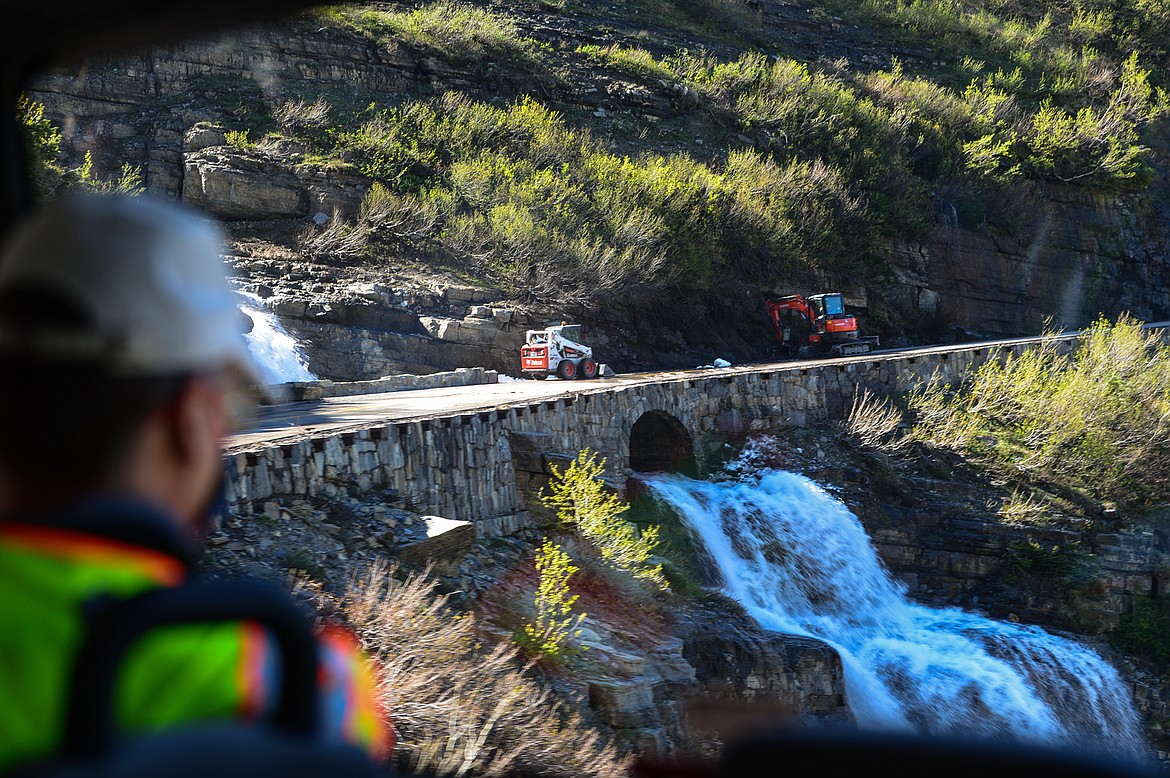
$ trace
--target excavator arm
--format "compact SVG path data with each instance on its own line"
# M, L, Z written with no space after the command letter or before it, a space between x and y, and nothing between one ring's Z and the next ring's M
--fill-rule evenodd
M802 295L790 295L781 298L765 301L766 308L774 326L777 341L786 342L790 336L785 330L781 314L785 311L796 311L811 328L813 321L813 313L811 307Z

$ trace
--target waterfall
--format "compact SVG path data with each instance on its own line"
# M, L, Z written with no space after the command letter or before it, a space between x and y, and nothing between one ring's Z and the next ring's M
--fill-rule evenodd
M258 296L239 291L241 297L240 310L252 321L252 328L245 336L249 350L261 373L260 377L266 384L279 384L288 382L316 380L316 376L309 370L304 356L295 340L286 332L275 315L264 304Z
M1044 745L1087 749L1138 762L1147 758L1142 729L1130 695L1115 669L1087 647L1032 626L1005 623L953 608L932 608L913 603L882 566L859 520L846 506L809 479L789 472L770 470L720 482L700 482L676 475L643 476L657 497L669 503L703 542L728 594L735 599L766 629L818 638L835 647L843 661L848 701L861 729L1005 739Z

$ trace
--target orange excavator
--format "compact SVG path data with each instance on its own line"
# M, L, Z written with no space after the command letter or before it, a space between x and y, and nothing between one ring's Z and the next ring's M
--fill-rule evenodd
M772 349L772 356L800 357L829 356L847 356L868 353L880 344L877 336L861 337L855 315L846 312L842 295L838 293L827 293L808 296L790 295L764 301L774 327L776 340Z

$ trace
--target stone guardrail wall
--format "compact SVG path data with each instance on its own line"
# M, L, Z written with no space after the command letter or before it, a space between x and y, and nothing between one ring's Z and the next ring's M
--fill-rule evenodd
M246 515L262 508L263 501L275 495L332 496L375 489L394 489L413 511L475 522L480 534L505 534L528 523L518 491L510 435L538 435L545 451L574 454L586 446L606 456L609 477L623 483L630 474L629 452L632 427L646 412L669 414L688 430L701 469L704 451L729 435L841 418L861 390L882 394L901 392L932 378L954 384L988 358L1003 351L1020 352L1032 344L1031 340L1000 346L979 345L845 359L818 365L791 363L723 369L583 391L571 396L496 409L372 425L358 430L312 436L295 443L228 449L228 510Z
M324 380L304 382L292 382L281 385L280 392L286 401L304 401L336 397L399 391L475 385L498 382L498 372L480 367L461 368L451 371L419 375L411 374L392 375L372 380L344 382Z

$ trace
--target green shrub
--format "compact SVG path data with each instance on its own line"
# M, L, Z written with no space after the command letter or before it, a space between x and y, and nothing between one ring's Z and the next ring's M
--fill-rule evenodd
M329 103L320 97L311 103L300 97L281 102L273 110L273 118L277 125L291 132L303 132L314 133L324 130L329 126L331 109Z
M928 45L937 52L962 52L953 61L934 66L928 81L917 79L916 94L900 94L898 104L932 112L932 123L967 156L967 174L1010 178L1022 173L1037 179L1110 189L1143 188L1151 178L1148 149L1140 143L1139 130L1162 114L1167 98L1148 81L1166 61L1170 11L1140 0L1112 4L1091 0L1057 6L1024 0L976 6L956 0L869 0L859 5L829 1L834 12L880 27L885 34L913 45ZM962 101L975 110L976 133L972 133L963 107L945 97L939 85L955 81L963 71L973 77ZM976 100L987 95L992 80L994 104L1011 110L989 114ZM887 75L863 78L870 88ZM1153 71L1139 66L1138 62L1155 63ZM943 114L937 108L951 102Z
M109 180L102 179L93 173L93 164L92 153L87 151L80 166L70 170L65 174L69 187L93 192L132 195L141 193L144 189L141 179L141 168L124 163L117 178Z
M848 413L839 427L849 440L864 448L882 449L888 451L897 451L903 447L909 438L899 435L903 424L903 415L888 398L879 398L867 389L856 393Z
M998 506L997 513L1004 523L1016 526L1026 526L1039 527L1053 524L1053 518L1049 507L1042 501L1029 494L1021 493L1018 489Z
M44 115L44 105L31 100L22 94L18 98L16 110L17 123L23 137L25 166L30 173L37 195L46 197L59 182L64 172L59 164L61 136L58 130Z
M602 558L612 566L661 589L667 588L661 564L649 564L657 545L659 528L653 525L640 530L623 517L630 506L605 487L602 479L606 459L587 449L579 452L578 457L565 468L552 467L553 476L548 492L541 492L542 503L554 511L565 526L573 528L597 548Z
M249 130L233 130L225 132L225 142L229 145L242 150L255 150L257 143L251 139Z
M535 557L535 566L539 574L539 582L534 602L536 613L534 621L526 624L517 639L522 648L534 656L555 660L567 654L574 648L570 643L582 634L578 628L587 614L572 612L579 595L570 594L569 580L580 569L571 564L570 557L557 545L545 538Z
M1163 344L1157 332L1146 332L1139 324L1123 316L1115 324L1101 319L1084 332L1072 354L1063 353L1054 338L1017 356L1006 355L986 361L958 390L935 381L912 392L908 402L914 418L913 437L927 446L957 450L995 467L1007 468L1017 476L1049 480L1117 502L1142 503L1170 496L1170 346Z
M591 44L579 46L575 51L589 58L616 68L632 75L672 82L677 78L675 71L667 64L655 59L653 55L644 49L627 47L616 44L601 46Z
M1057 107L1052 101L1046 101L1032 118L1032 126L1023 138L1031 153L1024 163L1037 175L1067 183L1087 183L1104 188L1144 185L1153 175L1146 161L1148 149L1138 143L1138 129L1162 113L1165 105L1165 94L1156 95L1148 82L1148 73L1138 68L1136 53L1126 60L1116 86L1104 107L1084 106L1074 113Z
M298 248L307 255L319 260L348 264L375 259L376 250L381 247L394 247L417 240L426 240L438 217L434 209L411 194L396 194L380 183L375 182L363 197L353 223L344 220L337 211L324 226L309 225L296 235Z
M531 59L538 51L535 42L520 35L513 19L507 15L464 3L441 1L409 11L391 11L372 6L354 5L332 6L318 11L319 18L328 23L349 28L389 45L400 42L435 53L450 61L458 63L476 63L493 57L519 61Z

